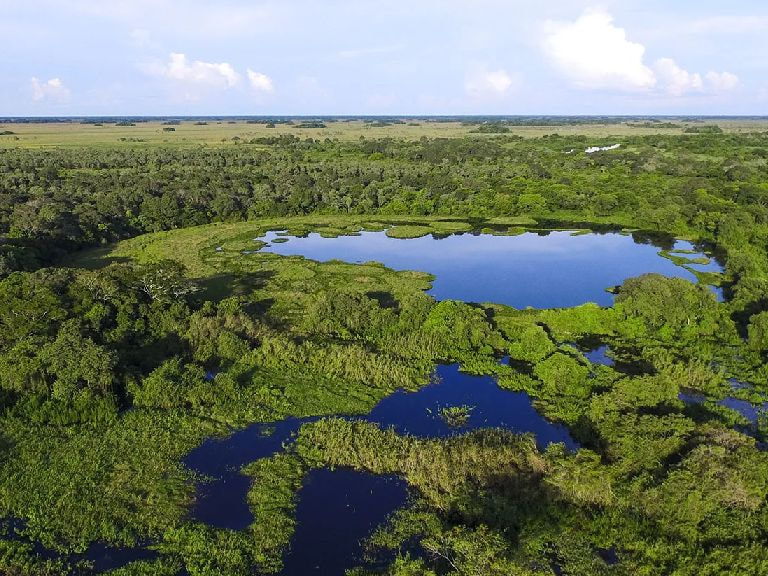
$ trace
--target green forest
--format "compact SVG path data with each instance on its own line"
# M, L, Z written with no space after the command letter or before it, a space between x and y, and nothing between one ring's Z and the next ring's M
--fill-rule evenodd
M13 576L99 574L83 555L94 544L151 550L153 555L106 572L113 576L279 574L295 528L296 501L306 474L319 468L351 469L400 477L408 484L408 500L365 540L366 556L349 576L768 575L768 415L760 408L768 393L768 131L727 132L706 125L686 133L607 136L552 132L527 139L484 123L457 137L338 139L289 134L184 146L159 143L27 148L0 145L0 571ZM513 235L529 230L622 231L643 238L685 239L705 247L725 264L723 275L700 273L700 284L650 273L629 279L615 289L614 305L540 309L436 299L426 293L435 278L421 271L396 271L376 263L323 262L262 252L252 239L274 230L333 237L377 229L396 239L469 232ZM458 363L463 373L492 376L502 389L528 393L539 414L566 427L580 448L572 453L559 443L540 451L531 435L487 428L445 438L419 438L355 419L398 390L416 391L429 383L436 364ZM212 527L190 517L200 478L183 459L208 438L290 417L312 417L279 452L241 468L251 485L246 499L255 521L242 531ZM613 366L591 363L575 345L589 341L609 346ZM756 423L720 402L734 396L759 408ZM615 145L619 148L585 154L586 147ZM471 407L455 407L452 416L460 421ZM722 302L704 284L720 285Z

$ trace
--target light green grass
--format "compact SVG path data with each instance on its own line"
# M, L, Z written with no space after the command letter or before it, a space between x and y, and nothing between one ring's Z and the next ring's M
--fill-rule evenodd
M206 125L199 125L194 121L185 121L173 126L174 132L163 131L168 127L160 120L138 123L134 126L117 126L113 123L105 123L101 126L88 123L65 122L61 123L0 123L0 132L8 130L15 134L0 136L0 148L17 148L107 146L136 147L160 145L168 146L233 145L259 138L292 135L302 138L323 139L327 138L353 142L361 137L370 139L389 138L404 140L417 140L423 136L452 138L466 136L494 138L499 135L471 133L475 126L464 125L460 122L440 122L420 120L417 125L398 124L378 127L361 120L328 122L325 128L300 128L295 125L279 124L274 128L267 128L265 124L251 124L242 120L233 122L209 120ZM539 137L550 134L571 135L583 135L597 138L647 135L652 134L682 134L686 124L676 121L676 127L634 126L630 123L608 124L567 124L555 126L510 126L510 131L505 136ZM715 122L726 132L748 132L768 130L768 120L757 120L733 118Z
M343 234L355 234L362 230L386 230L389 236L399 238L410 238L432 233L445 234L471 230L473 226L469 222L433 217L374 217L341 215L343 216L314 216L264 219L237 223L217 223L182 229L147 234L123 241L109 247L86 251L75 255L68 260L65 265L94 268L113 262L131 260L146 263L169 259L183 263L191 277L207 277L222 271L224 261L229 269L241 267L237 262L247 262L247 256L242 252L256 250L263 245L255 240L272 230L285 230L292 235L317 232L325 236L337 236Z

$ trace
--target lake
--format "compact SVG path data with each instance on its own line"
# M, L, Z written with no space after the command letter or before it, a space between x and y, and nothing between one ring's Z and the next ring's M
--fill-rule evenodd
M682 241L653 244L619 233L578 233L554 231L505 236L466 233L440 237L428 236L412 239L392 239L383 232L363 232L358 235L324 239L318 233L296 238L269 231L261 240L268 244L261 250L287 256L301 256L320 261L341 260L353 263L377 261L396 270L424 270L436 276L430 294L439 299L502 303L519 308L569 307L589 302L610 306L614 298L608 290L628 278L650 272L697 281L693 271L722 272L717 260L679 265L659 253L673 248L676 259L707 258L697 247ZM349 470L314 469L307 474L297 496L296 529L285 557L283 576L297 576L301 574L337 575L363 562L361 542L395 510L407 504L408 490L404 479ZM540 450L552 443L563 443L570 452L579 448L566 427L548 421L536 411L528 394L501 389L492 377L463 374L457 365L438 365L433 383L413 392L398 391L381 400L367 415L347 417L371 422L422 438L441 438L478 429L494 427L533 435ZM246 498L251 480L239 472L244 465L284 450L304 423L316 420L291 418L276 423L252 425L227 437L208 439L185 459L186 466L210 479L200 484L190 518L218 528L244 531L254 520ZM98 549L92 558L102 567L116 567L132 559L130 551ZM599 344L583 352L593 364L613 364L607 348ZM442 409L461 406L466 416L454 423L441 416Z
M679 265L660 255L660 250L670 247L662 242L657 245L638 241L630 235L618 233L577 233L566 231L529 232L513 236L465 233L443 237L427 236L411 239L389 238L385 232L362 232L358 235L325 238L313 232L304 237L286 236L274 231L256 239L268 243L261 251L288 256L300 256L319 261L340 260L352 263L375 261L397 270L418 270L431 273L436 276L429 294L439 300L452 299L470 302L492 302L520 308L544 308L571 307L590 302L605 306L612 305L613 295L605 290L623 283L628 278L647 273L656 273L697 282L694 270L702 272L722 272L722 266L713 258L706 264ZM689 260L708 257L689 242L673 241L672 248L676 251L675 256Z
M390 238L383 232L363 232L358 235L324 239L318 233L296 238L271 231L260 239L268 244L261 250L286 256L301 256L319 261L341 260L353 263L376 261L397 270L423 270L436 276L430 294L439 299L503 303L519 308L569 307L589 302L610 306L614 297L606 290L633 276L651 272L697 281L692 270L715 272L723 270L716 260L682 266L659 254L664 249L674 249L676 258L694 259L707 257L688 242L676 241L654 245L620 233L588 234L557 231L504 236L485 234L457 234L441 237L428 236L407 240ZM408 493L404 480L348 470L318 470L309 471L297 496L296 531L285 559L284 576L303 574L339 574L361 562L361 543L391 512L407 503ZM366 416L350 416L419 437L440 438L482 428L494 427L533 435L540 450L559 441L572 451L579 448L564 426L547 421L536 411L528 394L502 390L490 376L477 377L462 373L457 365L441 365L436 368L434 382L415 392L398 391L383 399ZM187 466L212 479L200 486L191 518L219 528L243 531L254 519L245 499L250 480L238 472L247 463L281 452L303 424L315 419L291 419L273 424L256 424L225 438L207 440L185 460ZM583 352L595 364L613 364L604 345ZM466 418L457 423L441 418L441 409L458 406L466 408Z

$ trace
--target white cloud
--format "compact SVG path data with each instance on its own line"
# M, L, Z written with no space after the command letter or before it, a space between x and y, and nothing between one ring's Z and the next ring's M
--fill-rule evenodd
M248 69L247 72L248 79L252 89L258 92L270 93L274 91L274 85L272 79L265 74Z
M612 16L602 11L587 11L574 22L547 22L543 46L545 51L555 66L561 70L578 87L596 89L615 89L633 91L651 89L656 83L655 73L642 61L646 49L643 45L629 40L624 29L614 25Z
M692 92L696 92L714 95L730 91L736 88L739 84L739 79L734 73L709 71L703 76L698 73L691 73L677 65L675 61L669 58L662 58L657 60L654 67L661 84L668 93L673 96L681 96Z
M644 63L645 46L628 40L625 30L614 25L612 16L602 11L587 11L573 23L547 23L544 49L552 61L577 87L589 89L609 89L655 93L665 93L670 96L679 97L693 93L716 94L735 89L739 83L738 77L730 72L709 72L704 75L684 69L674 59L666 57L657 59L652 67Z
M492 70L480 69L468 75L465 81L465 90L468 95L478 98L493 97L500 97L509 92L516 83L515 79L507 72L503 69Z
M147 68L149 72L178 83L190 86L224 89L232 88L240 82L240 76L228 62L213 63L196 60L189 61L184 53L172 53L167 64L161 65L154 65Z
M696 73L691 73L677 65L677 64L672 58L662 58L656 61L654 68L659 79L667 92L671 95L676 96L680 96L687 92L702 90L704 85L700 74Z
M711 71L706 74L705 79L709 89L714 92L725 92L735 89L740 83L738 76L728 72L717 72Z
M70 91L67 89L59 78L53 78L46 81L42 81L35 77L30 80L32 95L32 99L39 102L44 100L63 101L67 100L70 96Z

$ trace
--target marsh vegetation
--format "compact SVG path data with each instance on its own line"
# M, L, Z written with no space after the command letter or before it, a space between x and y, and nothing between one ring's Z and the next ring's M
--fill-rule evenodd
M0 572L23 575L110 573L114 576L300 573L347 500L327 486L381 490L375 517L343 516L344 565L354 576L428 574L768 574L768 421L762 408L768 392L768 200L765 132L636 135L600 138L573 133L524 140L509 132L448 138L325 140L312 136L327 125L300 138L273 127L270 141L201 147L152 145L74 146L44 151L0 148L0 224L3 234L0 291ZM489 299L433 297L441 273L340 260L321 261L278 253L306 237L355 240L365 231L384 231L391 242L448 242L477 233L502 242L555 228L585 231L569 241L589 241L589 231L626 232L677 278L637 269L599 290L607 300L582 299L573 307L514 307ZM239 485L231 514L205 512L221 481ZM108 566L87 558L94 546L135 551ZM562 152L618 143L620 148L588 155ZM286 243L255 241L273 230L285 230Z

